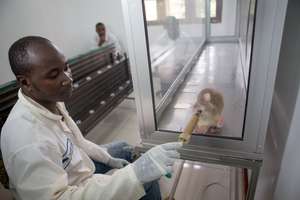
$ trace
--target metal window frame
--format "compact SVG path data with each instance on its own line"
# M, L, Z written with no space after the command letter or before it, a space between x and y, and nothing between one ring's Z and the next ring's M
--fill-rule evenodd
M262 156L270 109L280 47L287 2L287 0L257 0L257 8L252 59L252 68L250 74L251 80L249 84L248 104L246 115L244 136L243 140L235 139L237 140L202 136L193 136L189 145L185 145L184 149L192 152L196 154L200 152L211 152L215 155L219 155L243 158L246 159L256 159L261 160ZM176 141L178 134L167 132L155 131L155 111L153 101L150 73L145 28L146 25L144 19L142 1L136 0L122 0L122 6L124 17L128 49L136 98L137 113L142 141L143 144L158 144L171 141Z

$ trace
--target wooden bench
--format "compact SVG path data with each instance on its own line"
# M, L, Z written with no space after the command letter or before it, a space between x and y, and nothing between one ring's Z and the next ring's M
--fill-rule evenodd
M11 81L1 86L0 91L0 125L1 129L6 120L9 113L16 102L18 98L17 95L19 88L19 87L16 81ZM6 173L2 158L2 154L0 154L0 181L3 185L4 187L8 188L8 177Z
M87 134L90 130L114 108L128 96L133 89L128 59L125 55L115 57L115 48L113 44L111 44L104 47L99 48L78 56L72 59L68 60L73 75L74 89L72 97L69 101L66 102L66 106L71 116L79 127L83 134ZM0 127L2 127L10 111L18 99L17 95L19 87L16 81L12 81L0 86ZM8 187L8 178L6 174L2 160L2 156L0 153L0 182L6 187Z
M70 60L69 61L70 67L72 71L74 84L74 89L72 97L66 104L70 114L81 130L83 134L87 134L94 126L131 93L133 89L128 61L126 54L116 59L114 55L115 48L113 44L111 44L103 48L98 49Z

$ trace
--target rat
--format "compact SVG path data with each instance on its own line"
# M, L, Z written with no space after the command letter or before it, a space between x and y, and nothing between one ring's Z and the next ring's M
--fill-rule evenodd
M194 127L194 132L199 134L216 133L220 131L223 126L224 122L224 120L222 114L224 107L224 99L222 93L218 91L215 89L210 88L206 88L202 90L201 90L197 97L197 100L193 107L193 109L195 113L199 113L199 119L195 128Z

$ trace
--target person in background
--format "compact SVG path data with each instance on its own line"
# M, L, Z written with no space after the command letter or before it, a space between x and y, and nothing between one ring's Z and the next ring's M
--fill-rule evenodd
M95 36L95 40L97 44L98 47L100 47L106 44L113 43L114 43L116 50L120 55L121 53L122 55L123 51L119 42L116 36L109 31L107 29L104 23L100 22L95 25L97 35Z
M180 25L179 21L176 17L172 16L167 16L163 21L163 30L157 38L154 38L154 42L150 43L150 48L151 62L153 62L157 60L157 59L173 49L180 49L179 55L174 56L176 57L179 56L184 56L188 53L188 49L193 43L190 36L181 29L180 30Z
M72 96L72 75L64 54L48 39L37 36L28 36L18 40L9 48L9 62L19 84L18 100L11 111L2 129L1 136L1 149L4 163L10 182L10 188L16 199L27 200L91 200L161 200L160 192L157 180L162 176L172 172L172 167L179 154L176 150L183 145L177 142L164 144L153 147L141 156L132 164L123 158L128 159L128 147L122 143L101 147L85 139L74 121L69 115L63 103ZM116 169L111 175L105 174L109 169Z

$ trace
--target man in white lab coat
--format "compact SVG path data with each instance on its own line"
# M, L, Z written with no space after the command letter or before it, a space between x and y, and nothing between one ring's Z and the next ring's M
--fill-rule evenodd
M162 176L172 172L172 166L179 155L177 149L181 147L181 143L169 143L157 146L149 150L134 162L130 164L125 160L112 157L106 150L84 138L77 126L68 114L63 102L72 96L72 83L71 72L64 56L50 41L44 38L35 36L28 36L17 41L9 48L9 59L11 67L21 87L18 95L18 99L2 129L1 136L1 149L6 170L9 176L11 189L17 199L28 200L47 200L51 199L68 200L74 199L91 200L113 200L161 199L160 195L154 195L151 189L144 188L144 184L150 183L158 179ZM95 174L95 166L92 160L104 164L112 168L119 168L112 175L100 174Z
M104 23L100 22L98 22L95 26L96 35L95 36L95 40L98 47L104 46L104 45L112 43L115 45L116 53L122 54L123 52L123 51L119 42L119 41L115 35L109 31L108 30Z

